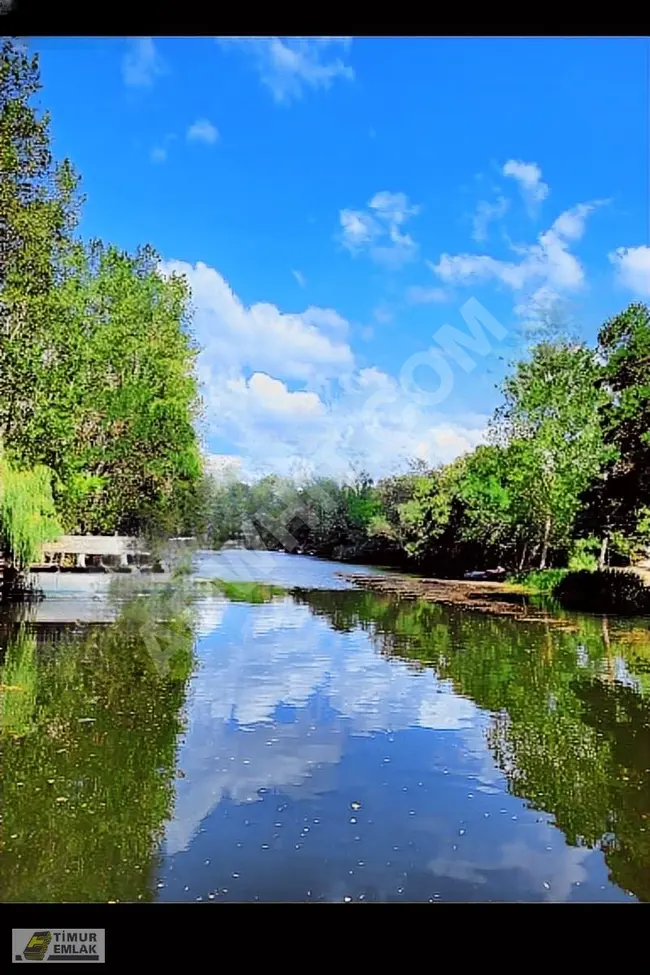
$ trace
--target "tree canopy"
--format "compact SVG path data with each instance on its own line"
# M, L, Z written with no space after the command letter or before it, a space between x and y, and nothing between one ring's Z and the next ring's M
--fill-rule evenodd
M38 60L8 38L0 47L0 442L3 460L0 472L0 528L5 557L17 565L30 562L53 524L69 532L180 532L187 520L194 520L203 469L195 424L200 406L195 370L196 348L189 332L189 290L183 278L161 274L159 257L148 245L131 255L103 241L84 241L75 234L82 204L78 177L69 161L54 162L50 146L49 116L33 106L40 87Z

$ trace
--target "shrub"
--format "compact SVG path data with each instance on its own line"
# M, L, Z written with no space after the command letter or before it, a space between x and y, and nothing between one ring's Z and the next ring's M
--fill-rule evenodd
M568 571L567 569L556 568L558 569L551 569L531 571L522 575L510 577L508 581L515 583L524 587L528 590L535 593L549 593L553 591L555 586L564 578Z
M573 571L588 570L592 571L598 569L598 562L597 553L600 547L600 541L592 536L588 538L580 538L575 541L573 547L568 563L569 570Z
M554 586L553 594L566 607L571 609L628 614L650 614L650 590L636 573L613 569L569 572Z

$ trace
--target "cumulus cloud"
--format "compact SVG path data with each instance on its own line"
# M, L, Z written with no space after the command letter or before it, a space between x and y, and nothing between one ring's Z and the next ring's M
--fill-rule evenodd
M257 303L247 307L235 294L219 272L201 262L195 265L173 260L161 263L163 273L177 273L185 276L191 288L194 308L194 326L198 341L203 348L201 363L211 370L238 375L243 368L293 379L316 381L320 378L335 377L353 367L353 356L349 345L339 337L328 334L322 327L324 318L341 332L343 320L333 310L312 308L301 314L284 313L271 303Z
M218 38L219 43L225 46L237 46L253 60L261 81L271 92L276 102L286 104L301 97L306 89L328 89L336 79L354 80L354 69L339 56L335 56L337 51L348 52L352 41L351 37L238 37Z
M377 263L395 269L399 268L417 256L418 246L410 235L401 229L409 218L418 214L420 209L417 205L411 204L406 194L381 191L374 195L368 203L368 209L364 211L347 209L341 210L339 216L341 228L340 241L347 250L355 256L365 252Z
M165 65L157 50L152 37L140 37L128 41L128 49L124 56L122 64L122 73L124 82L127 86L144 88L151 87L157 77L165 73Z
M650 247L646 245L628 248L622 247L609 254L609 260L614 266L619 280L623 286L629 289L635 294L642 297L650 297Z
M297 476L326 475L346 479L360 464L377 478L404 468L409 459L419 457L431 465L446 462L472 449L485 438L487 416L475 415L453 418L414 403L395 379L377 368L369 367L358 371L345 379L341 393L326 404L315 392L291 391L280 381L256 374L249 380L216 380L206 396L217 433L232 442L258 473L292 473Z
M519 185L520 191L529 209L533 210L549 195L549 187L542 179L542 173L540 167L535 163L528 163L517 160L509 160L504 165L502 171L504 176L514 178Z
M544 285L559 291L568 291L580 288L584 281L584 268L576 256L570 252L569 246L580 239L584 233L586 217L606 201L594 201L589 203L580 204L561 214L546 232L541 234L535 244L511 248L520 255L520 261L503 261L487 255L460 254L456 255L443 254L437 264L429 263L430 267L439 278L447 283L483 283L491 280L499 282L515 291L519 291L534 284L538 287Z
M322 474L344 478L361 463L373 476L382 476L404 467L410 458L419 457L431 464L448 461L484 440L487 417L481 415L451 416L414 402L399 380L374 367L360 368L347 341L348 323L336 310L311 306L300 313L284 313L272 304L259 303L246 307L215 268L169 260L160 266L164 273L184 273L191 288L195 330L201 350L197 367L204 400L207 437L228 443L235 454L244 459L245 472L266 473Z
M219 138L219 134L217 128L208 120L203 118L195 121L189 128L187 132L187 141L200 142L207 144L213 144L217 142Z
M501 196L493 203L483 200L478 203L476 211L473 218L473 231L472 236L475 241L480 242L487 240L489 224L503 217L507 211L509 204L508 200Z

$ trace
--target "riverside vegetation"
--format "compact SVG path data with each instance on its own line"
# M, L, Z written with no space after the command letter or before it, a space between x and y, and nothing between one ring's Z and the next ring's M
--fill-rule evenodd
M650 612L649 593L639 578L616 570L645 558L650 538L650 311L644 304L633 304L601 327L595 349L565 338L538 343L523 360L515 363L503 386L503 401L489 424L489 442L449 464L432 469L417 461L409 471L375 482L362 473L352 485L321 478L303 485L272 475L250 485L233 480L212 487L207 531L214 548L233 538L245 546L304 551L316 555L408 568L443 577L455 577L470 569L502 565L508 568L512 579L532 591L551 591L583 609L597 603L602 610Z
M650 539L650 311L636 303L601 327L596 348L562 339L541 342L510 370L487 445L433 470L420 463L375 483L362 473L351 483L266 477L251 484L206 476L195 426L200 409L186 282L163 274L150 247L133 254L78 236L79 181L70 163L51 160L47 117L31 107L39 88L38 63L9 39L0 46L0 544L5 584L37 558L42 543L64 532L194 535L208 547L263 547L273 552L203 552L169 579L112 576L105 593L54 594L42 603L3 607L0 619L1 900L5 902L280 901L650 901L650 644L647 621L577 615L576 608L648 613L647 588L626 566L642 558ZM281 549L450 577L501 563L520 587L561 597L572 612L501 614L471 611L465 604L370 591L381 574L365 565L353 569L366 588L346 589L339 564L276 552Z
M214 549L228 542L394 566L442 576L456 576L468 569L505 565L513 576L543 590L559 579L528 574L558 568L585 570L628 564L641 557L650 541L650 312L644 304L632 304L601 327L595 349L563 337L541 341L514 365L503 385L503 402L490 423L489 442L449 464L430 469L421 462L376 483L363 473L346 485L324 477L302 484L271 475L251 484L234 481L218 483L205 475L196 429L201 406L194 366L198 350L190 331L188 286L183 278L161 274L158 256L147 246L130 255L102 241L83 242L75 232L82 207L78 177L68 159L56 164L51 157L48 114L39 115L32 102L40 87L38 61L9 39L3 41L0 57L0 546L6 565L17 573L37 557L42 543L62 533L192 534Z
M157 255L147 246L130 255L103 241L83 242L75 233L82 207L78 177L68 159L55 164L50 151L49 116L38 112L33 103L40 88L38 60L9 38L0 47L0 546L6 567L18 572L39 556L41 544L65 531L103 534L181 532L197 497L203 467L194 424L200 408L194 366L197 350L188 329L188 288L181 278L161 275Z

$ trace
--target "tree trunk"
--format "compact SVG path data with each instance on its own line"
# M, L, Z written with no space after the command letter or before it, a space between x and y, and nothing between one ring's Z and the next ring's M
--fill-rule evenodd
M523 571L526 561L527 552L528 548L528 543L526 540L524 543L518 568L519 572Z
M544 533L542 542L542 546L540 558L539 569L541 570L545 569L549 546L549 542L551 527L551 520L550 516L547 516L544 527Z
M598 563L599 568L602 569L605 567L607 560L607 556L609 540L609 536L607 532L602 537L600 553Z

